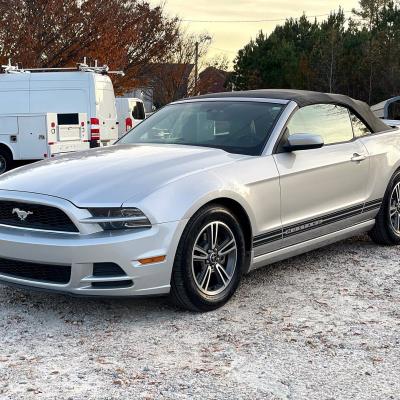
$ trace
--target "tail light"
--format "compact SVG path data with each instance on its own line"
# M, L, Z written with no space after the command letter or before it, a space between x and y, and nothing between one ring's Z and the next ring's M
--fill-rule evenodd
M128 117L127 119L126 117L125 123L126 127L126 131L127 131L133 127L133 123L132 118Z
M50 123L50 129L48 137L48 145L52 145L55 144L55 140L57 140L56 136L55 138L56 132L56 124L54 121Z
M98 118L92 118L90 119L91 129L90 131L91 135L91 139L94 140L99 140L100 138L100 122Z

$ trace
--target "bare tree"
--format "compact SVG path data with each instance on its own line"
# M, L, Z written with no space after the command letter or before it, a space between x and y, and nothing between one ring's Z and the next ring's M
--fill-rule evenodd
M199 69L203 68L205 64L205 57L208 51L209 45L209 41L203 39L209 35L205 34L200 35L188 34L185 30L180 30L179 39L176 41L172 51L168 53L165 57L161 58L159 63L148 65L147 78L141 79L146 85L154 87L157 96L155 100L160 106L183 97L187 97L194 94L194 69L196 46L196 42L199 43Z

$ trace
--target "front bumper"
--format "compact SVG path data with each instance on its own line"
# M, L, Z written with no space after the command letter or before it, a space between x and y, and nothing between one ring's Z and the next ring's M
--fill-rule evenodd
M71 276L69 282L65 284L52 283L45 281L23 278L14 274L0 272L0 282L32 287L36 289L60 291L76 295L95 296L134 296L157 295L169 293L171 275L176 249L185 225L185 220L154 225L149 229L115 232L98 232L73 235L61 233L51 233L18 229L10 227L0 226L0 259L15 260L28 263L43 264L48 266L71 266ZM103 277L93 276L93 263L115 263L124 271L125 275L115 277L111 276ZM158 256L166 256L164 261L158 263L143 265L136 260ZM130 283L123 287L117 285L113 286L113 282L126 281ZM99 282L106 282L108 285L98 285Z

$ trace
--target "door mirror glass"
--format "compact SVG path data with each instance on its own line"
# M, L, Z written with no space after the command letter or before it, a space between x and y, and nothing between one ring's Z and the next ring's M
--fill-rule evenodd
M289 136L285 145L283 149L290 152L300 150L317 149L323 147L324 143L323 138L319 135L311 134L304 134L298 133Z

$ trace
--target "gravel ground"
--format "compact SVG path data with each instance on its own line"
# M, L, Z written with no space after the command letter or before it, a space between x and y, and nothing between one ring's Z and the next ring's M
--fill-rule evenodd
M267 399L298 399L313 400L352 399L373 400L400 399L400 281L399 248L377 247L366 237L358 237L254 272L246 277L237 295L224 308L208 314L195 314L180 311L166 304L164 299L130 300L89 300L32 292L0 286L0 399Z

